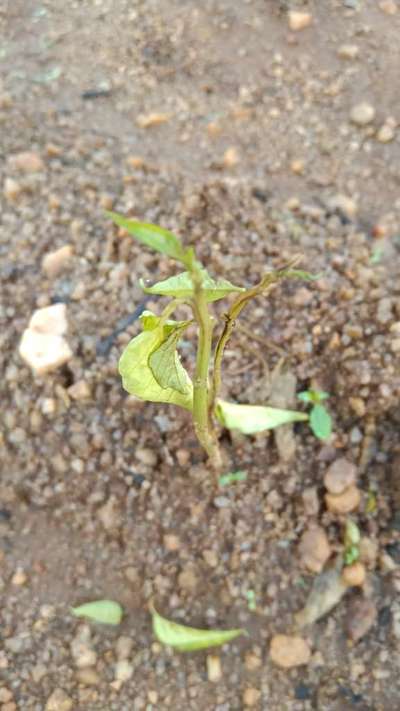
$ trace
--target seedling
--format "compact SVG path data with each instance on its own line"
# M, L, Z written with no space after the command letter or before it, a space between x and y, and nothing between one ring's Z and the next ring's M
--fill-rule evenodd
M319 390L309 389L298 394L297 398L308 405L311 405L311 409L309 423L312 431L316 437L322 440L328 439L332 432L332 420L327 408L321 403L329 397L328 393Z
M360 540L361 538L360 531L356 523L350 519L348 519L345 526L344 537L344 549L343 560L345 565L351 565L357 561L360 555L359 546Z
M221 487L230 485L234 483L242 482L246 481L247 477L247 472L242 470L238 470L240 471L230 472L219 477L218 482Z
M143 244L171 258L183 267L184 271L150 287L142 286L145 293L169 298L169 302L159 316L147 311L141 315L142 332L129 343L120 358L119 369L125 389L131 394L148 401L174 404L191 411L197 438L207 453L213 466L218 469L221 463L216 425L216 420L224 426L250 434L291 422L309 419L305 413L258 406L239 405L221 400L219 396L221 384L221 368L224 351L242 311L254 298L267 295L283 278L312 280L315 276L295 268L299 257L280 269L267 271L258 284L250 288L235 285L224 279L213 279L196 257L193 247L186 248L174 234L157 226L127 219L117 213L108 213L114 222ZM177 350L178 341L193 322L197 325L198 335L196 363L193 381L182 365ZM234 297L223 317L220 332L214 339L217 321L210 311L210 304L228 296ZM193 317L175 321L170 317L183 305L189 306Z

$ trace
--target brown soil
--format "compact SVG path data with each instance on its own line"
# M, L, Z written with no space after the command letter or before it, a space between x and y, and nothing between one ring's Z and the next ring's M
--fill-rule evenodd
M98 711L184 709L228 711L245 708L254 691L254 708L264 710L393 711L398 707L400 615L399 371L400 127L399 104L400 6L368 0L340 0L298 5L314 14L311 28L290 34L286 13L290 3L277 0L182 2L107 0L71 3L13 0L0 9L0 25L5 41L0 49L0 175L3 191L0 229L1 321L0 510L1 612L0 709ZM123 346L139 327L124 321L143 300L138 278L157 279L172 272L168 262L141 250L112 227L103 212L108 207L174 229L196 248L211 272L247 286L256 282L266 269L302 252L304 268L324 274L316 284L287 283L245 313L246 327L284 350L300 391L314 382L329 392L335 433L328 445L319 443L304 424L295 427L296 455L289 465L281 459L272 436L222 438L230 468L247 470L248 481L220 490L195 440L188 415L177 409L132 401L124 393L115 367ZM341 519L324 509L323 475L337 455L356 463L363 502L354 517L365 536L379 547L363 593L350 591L337 608L305 632L313 651L309 665L289 671L275 667L268 656L271 635L293 630L293 614L303 605L313 579L301 567L297 541L312 519L327 532L333 552L339 549ZM43 379L35 378L18 356L18 342L34 308L58 301L66 302L74 357L67 366ZM168 617L199 627L246 627L250 634L220 651L223 673L218 684L207 680L206 653L175 655L154 642L147 605L151 597ZM276 350L238 334L232 341L225 358L225 396L240 401L260 402L266 378L255 348L272 370L279 360ZM90 647L98 654L91 685L79 674L70 647L83 625L69 615L69 606L102 597L120 600L127 616L117 629L91 627ZM377 622L356 646L349 643L347 618L361 593L377 608ZM75 247L71 268L52 281L41 273L41 257L68 242ZM131 679L116 684L117 639L131 637ZM11 157L30 150L45 162L39 173L20 174ZM375 107L375 119L363 128L350 122L351 109L362 101ZM316 487L320 512L310 519L302 496L308 487ZM72 401L67 388L83 379L91 388L90 400ZM63 690L72 703L45 706L55 689ZM341 45L358 45L358 58L344 59L337 55ZM166 113L166 122L144 128L142 118ZM383 143L378 132L385 123L393 128L393 139ZM10 198L5 179L17 181L19 195ZM184 343L185 363L193 364L193 343ZM248 610L247 591L256 593L257 611ZM365 510L370 491L376 495L375 511ZM173 551L165 536L177 536Z

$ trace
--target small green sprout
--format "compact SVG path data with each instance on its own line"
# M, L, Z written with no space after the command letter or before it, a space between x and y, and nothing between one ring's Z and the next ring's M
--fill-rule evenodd
M360 530L357 525L352 519L348 519L346 522L344 534L344 550L343 559L345 565L350 565L357 561L360 555L359 546L361 538Z
M248 609L252 612L256 611L257 606L256 602L256 598L254 590L248 590L246 594Z
M247 477L247 472L242 470L234 472L230 472L226 474L220 476L218 482L220 486L227 486L234 483L246 481Z
M317 438L323 440L328 439L332 432L332 420L327 408L321 403L329 397L329 393L313 389L311 389L306 391L300 392L297 396L299 400L311 406L311 410L309 418L309 423L312 431Z
M309 419L304 413L259 406L241 405L220 400L222 361L225 349L243 309L254 299L268 294L282 279L300 279L310 281L318 277L295 268L300 258L294 258L280 269L267 270L258 284L249 288L235 285L223 278L214 279L198 260L193 247L185 247L178 237L169 231L158 226L129 219L111 211L108 215L118 227L124 229L140 243L170 258L179 264L183 271L151 286L141 285L145 293L168 298L169 302L159 316L147 311L140 317L142 332L127 345L119 361L119 371L123 381L123 387L130 393L143 400L177 405L191 412L196 436L217 471L221 466L217 424L249 434L277 427L287 422ZM196 360L193 379L182 365L177 348L187 328L196 324L198 336ZM232 299L222 316L219 334L215 337L218 321L209 304L227 297ZM175 320L170 317L182 307L191 311L190 317L183 320Z
M173 622L161 616L156 610L153 605L150 605L150 611L152 616L153 626L153 631L158 641L165 645L172 647L181 652L187 652L199 650L222 645L246 633L244 629L218 630L211 630L197 629Z

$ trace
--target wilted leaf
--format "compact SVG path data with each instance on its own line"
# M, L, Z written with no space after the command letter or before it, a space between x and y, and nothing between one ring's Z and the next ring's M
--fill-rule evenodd
M150 287L141 286L145 292L149 294L155 294L177 298L188 299L192 298L194 292L192 279L189 272L182 273L171 277ZM246 290L241 287L235 286L225 279L213 280L205 270L201 270L203 280L202 284L208 302L212 302L223 298L233 292L242 292Z
M216 407L216 414L220 422L229 429L236 429L245 434L251 434L274 428L291 422L308 420L308 415L301 412L268 407L248 405L242 405L219 400Z
M219 479L219 486L226 486L235 483L239 482L246 481L247 477L247 472L240 470L235 472L231 472L220 476Z
M123 610L120 604L111 600L100 600L88 603L87 603L71 609L72 614L77 617L85 617L99 623L105 624L116 625L120 624L123 614Z
M338 557L335 567L329 568L321 573L314 579L312 588L304 609L295 615L298 627L303 627L312 624L326 614L337 605L348 589L342 578L342 570L343 564L342 560Z
M312 409L310 415L310 426L315 436L320 439L324 440L329 438L332 432L332 425L331 416L323 405L317 404Z
M121 356L119 363L119 371L123 380L123 386L129 393L147 401L171 403L191 410L193 399L193 387L189 376L180 361L176 348L177 342L180 335L189 322L180 322L172 321L162 322L160 318L149 312L145 312L140 319L144 328L143 332L131 340Z
M139 221L128 219L119 214L109 211L105 213L118 225L143 244L174 259L181 261L185 261L185 251L180 241L176 235L167 230L152 224L139 222Z
M222 631L197 629L172 622L164 618L156 611L154 607L150 607L153 621L153 631L158 640L163 644L168 645L182 652L198 650L221 645L232 640L246 632L242 629L237 629Z

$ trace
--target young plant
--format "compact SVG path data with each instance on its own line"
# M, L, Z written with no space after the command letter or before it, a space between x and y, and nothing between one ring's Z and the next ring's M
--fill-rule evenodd
M329 397L328 393L319 390L309 389L298 394L298 399L311 406L311 410L309 419L309 423L312 431L316 437L322 440L328 439L332 432L332 420L327 408L321 403Z
M255 297L267 295L280 280L287 278L314 279L312 275L294 268L299 258L280 269L268 271L256 286L247 289L233 284L224 279L213 279L198 260L192 247L185 248L174 234L157 226L128 219L116 213L108 213L115 224L124 229L141 243L169 257L183 267L184 271L150 287L141 285L145 293L167 297L169 302L159 316L145 310L141 317L142 332L129 343L118 362L125 390L144 400L174 404L189 410L192 414L196 435L214 467L219 468L221 461L215 420L225 426L249 434L291 422L309 419L307 414L300 412L257 406L240 405L220 400L221 368L224 351L233 331L237 319L243 310ZM193 382L182 365L177 350L178 343L187 328L194 321L198 331L197 354ZM222 329L215 339L216 317L210 312L210 304L230 295L235 297L222 319ZM170 317L183 305L190 306L193 317L185 320L175 320Z

